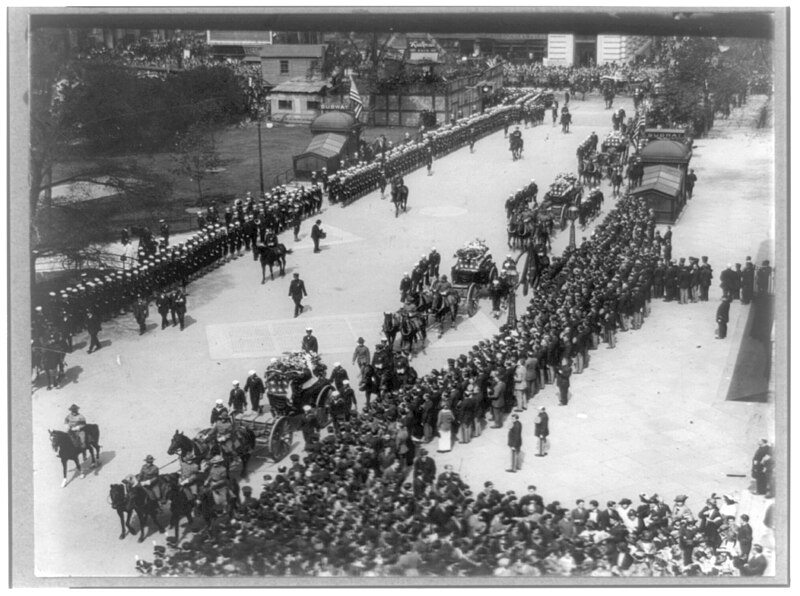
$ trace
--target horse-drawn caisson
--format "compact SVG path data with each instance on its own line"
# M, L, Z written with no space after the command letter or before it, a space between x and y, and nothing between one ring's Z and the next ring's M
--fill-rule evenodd
M286 444L286 435L301 428L305 407L311 408L319 428L324 428L330 423L330 401L335 388L325 379L326 368L319 356L303 352L286 352L279 358L272 359L265 372L266 392L269 401L270 413L274 419L274 424L269 426L270 433L261 433L262 439L268 434L269 449L273 459L278 460L286 455L285 447L291 447L291 435ZM282 433L275 429L274 425L281 427L288 425L287 429ZM280 417L286 418L287 422L277 425ZM284 439L282 444L278 439L283 433Z
M561 230L565 230L568 220L568 209L572 206L580 208L583 195L583 188L578 179L574 174L568 173L561 173L557 177L543 197L543 201L540 210L544 213L548 213L553 220L559 225Z
M455 317L458 312L458 305L463 304L467 315L471 317L478 311L478 301L481 296L486 294L493 281L498 278L498 271L497 266L494 262L488 248L482 240L476 239L456 251L457 263L451 268L452 292L457 298L452 308L452 321L455 322Z

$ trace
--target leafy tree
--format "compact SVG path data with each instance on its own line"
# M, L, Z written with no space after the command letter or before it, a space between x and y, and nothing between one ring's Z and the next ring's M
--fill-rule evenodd
M206 128L198 126L192 126L187 132L182 135L176 145L174 155L175 164L172 172L179 176L187 176L195 183L197 190L198 204L204 204L203 189L203 182L208 176L213 174L213 170L223 164L216 148L216 141L213 135L208 132Z

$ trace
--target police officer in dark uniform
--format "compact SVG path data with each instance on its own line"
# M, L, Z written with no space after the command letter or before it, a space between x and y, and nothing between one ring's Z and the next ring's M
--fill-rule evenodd
M307 294L303 280L301 280L298 273L293 273L294 278L290 284L289 291L289 295L294 302L295 306L294 316L295 318L303 312L302 300Z

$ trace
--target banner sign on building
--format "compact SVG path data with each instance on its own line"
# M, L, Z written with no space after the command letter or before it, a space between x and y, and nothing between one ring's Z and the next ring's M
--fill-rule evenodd
M687 140L686 129L662 129L658 128L654 129L649 128L645 130L645 137L649 140L663 139L668 140L674 140L684 142Z

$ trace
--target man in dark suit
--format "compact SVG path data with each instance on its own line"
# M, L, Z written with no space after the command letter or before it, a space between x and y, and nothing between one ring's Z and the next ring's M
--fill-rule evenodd
M506 471L514 473L520 468L520 452L522 444L522 425L517 414L512 415L513 422L508 434L508 443L511 453L511 467Z
M294 278L290 284L288 295L293 299L295 305L294 318L298 317L303 311L303 307L301 303L303 297L307 296L306 289L304 283L300 278L298 273L293 273Z
M727 296L723 296L722 300L717 310L716 317L716 321L718 325L718 329L716 337L718 339L724 339L727 334L727 325L729 321L729 317L730 303L731 299Z
M742 576L762 576L766 570L767 566L767 561L763 553L762 545L756 544L753 547L753 554L748 561L741 566L740 570Z
M601 530L606 530L612 525L611 523L612 519L620 522L622 521L615 507L616 503L613 501L608 501L605 509L599 511L597 521L598 528Z
M419 450L419 456L414 464L415 473L420 475L426 484L433 484L436 478L436 461L428 455L428 451L424 448Z
M544 450L546 441L549 434L549 417L544 406L541 406L535 424L535 435L539 440L539 456L543 456L547 454Z
M494 420L493 428L502 428L505 403L506 384L499 373L496 371L492 373L494 384L492 391L491 398L492 413Z
M101 345L97 335L101 329L100 319L93 311L89 310L87 313L86 323L86 327L90 337L90 341L88 353L92 353L92 351L101 349Z
M755 268L749 255L746 260L745 266L741 274L741 303L747 305L752 301L754 291L755 275Z
M749 517L746 513L741 516L741 524L736 529L736 535L740 553L742 560L748 560L752 546L753 534L752 528L749 523Z
M570 378L572 371L571 367L568 361L564 359L556 371L556 383L559 389L560 396L559 405L566 406L568 402L569 389L570 385Z
M321 220L318 219L312 227L311 232L311 237L314 243L314 253L318 253L321 252L319 245L319 240L325 237L325 234L321 228Z

